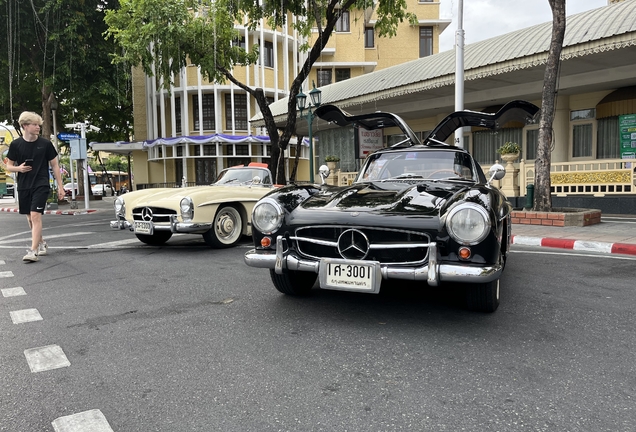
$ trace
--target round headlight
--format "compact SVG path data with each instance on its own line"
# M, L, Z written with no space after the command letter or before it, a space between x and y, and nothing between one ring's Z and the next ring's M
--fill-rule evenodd
M488 215L485 209L475 204L463 204L452 209L447 218L446 224L448 232L452 238L460 244L469 245L477 244L485 238L489 232L490 228Z
M193 218L194 214L194 208L193 203L190 197L183 197L180 202L180 206L181 216L184 221L190 220Z
M282 207L275 200L268 198L264 198L255 205L252 214L252 226L264 234L271 234L280 228L282 224L284 215Z
M118 197L114 200L114 207L116 212L121 214L125 213L125 203L123 199L124 198Z

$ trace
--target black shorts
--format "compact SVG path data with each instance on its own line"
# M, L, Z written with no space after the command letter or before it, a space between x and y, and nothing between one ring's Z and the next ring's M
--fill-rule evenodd
M45 209L47 200L50 194L50 186L40 186L33 189L20 190L18 191L19 209L19 213L27 215L33 212L37 212L43 214Z

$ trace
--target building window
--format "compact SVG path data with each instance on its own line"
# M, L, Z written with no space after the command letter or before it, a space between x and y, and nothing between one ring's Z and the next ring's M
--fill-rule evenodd
M246 41L244 36L242 36L240 37L234 38L232 41L232 46L237 46L241 48L246 49Z
M205 144L207 145L203 145L203 154L206 156L216 156L216 145L212 144Z
M419 46L419 56L420 58L432 55L433 53L433 27L427 26L429 27L420 27Z
M597 150L596 159L613 159L621 157L620 148L620 143L619 120L617 116L600 119L597 122Z
M338 82L346 80L350 78L351 78L351 73L349 68L340 68L335 70L335 74L336 82Z
M593 140L594 126L593 122L596 114L594 109L581 110L571 111L570 116L570 120L572 123L572 157L578 158L583 157L593 157Z
M195 159L195 169L196 185L208 185L213 183L216 179L216 162L218 161L214 158L210 159Z
M234 150L234 154L238 156L248 156L249 154L249 146L246 144L236 144Z
M265 41L263 44L263 52L261 56L261 60L262 64L266 67L274 67L274 55L273 42L269 41Z
M232 94L225 94L225 112L226 124L225 126L226 130L233 130L232 123L232 117L234 117L234 129L239 130L248 130L247 97L245 94L234 94L234 110L232 111Z
M365 27L364 40L365 48L373 48L374 46L374 28L372 27Z
M490 130L475 131L473 135L473 156L481 165L489 165L494 164L495 160L500 159L500 155L497 153L497 149L507 142L513 142L518 143L522 142L523 128L503 128L494 133Z
M215 130L214 94L202 94L202 106L203 126L203 130ZM199 106L198 95L193 95L193 103L192 101L193 109L194 125L194 129L199 129Z
M177 133L181 133L182 131L182 125L181 106L180 97L175 97L175 132Z
M337 32L350 32L349 11L341 11L340 17L338 19L336 23L335 30Z
M525 160L532 160L536 159L539 140L539 129L538 128L534 129L530 129L526 131L526 143Z
M332 83L332 72L330 69L324 70L322 69L317 71L317 75L318 87L328 85Z

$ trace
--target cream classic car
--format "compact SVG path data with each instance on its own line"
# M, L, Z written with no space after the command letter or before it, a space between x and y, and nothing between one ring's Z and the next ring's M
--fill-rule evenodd
M151 245L161 245L168 241L174 233L200 234L208 245L215 248L226 248L234 246L240 239L242 235L251 235L251 215L253 207L260 198L275 188L272 182L272 176L265 164L252 163L247 166L234 167L223 170L213 185L176 188L159 188L145 189L127 193L116 198L114 202L116 220L110 222L111 228L120 230L127 229L133 232L141 242Z

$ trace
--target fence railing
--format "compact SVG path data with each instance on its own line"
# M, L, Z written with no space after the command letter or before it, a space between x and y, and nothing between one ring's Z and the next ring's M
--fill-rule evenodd
M636 193L636 160L624 159L607 159L603 160L551 163L551 188L552 194L561 195L609 195L632 194ZM533 184L535 175L535 163L528 163L522 160L519 164L519 181L521 191L525 191L528 184Z
M553 195L609 195L636 194L636 160L622 159L608 159L602 160L571 162L551 162L551 190ZM534 184L535 164L521 160L516 166L518 173L507 172L506 176L513 175L519 175L514 184L519 186L520 195L525 195L528 184ZM333 185L343 186L351 184L358 173L337 171L329 179ZM494 181L493 186L501 187L501 181Z

